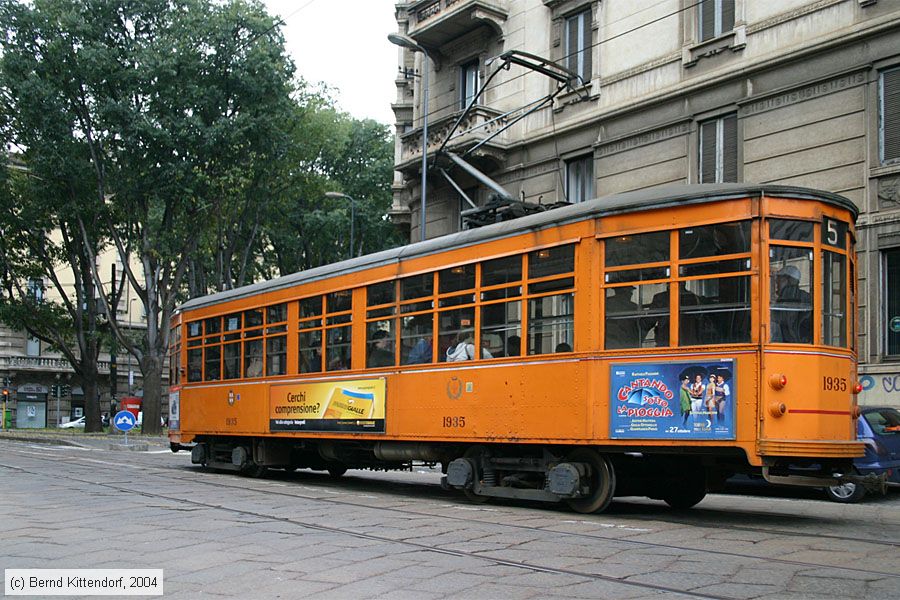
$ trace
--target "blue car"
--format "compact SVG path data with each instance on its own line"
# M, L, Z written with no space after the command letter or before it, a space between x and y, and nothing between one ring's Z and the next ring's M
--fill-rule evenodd
M865 456L854 460L854 468L861 475L886 473L888 482L900 486L900 413L897 409L888 407L861 407L861 417L858 421L858 439L865 441ZM853 482L827 488L826 493L831 500L843 503L854 503L862 499L866 493L866 488Z

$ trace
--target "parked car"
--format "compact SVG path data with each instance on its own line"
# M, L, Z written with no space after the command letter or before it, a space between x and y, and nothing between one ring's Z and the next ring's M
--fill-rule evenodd
M900 486L900 413L897 409L889 407L862 407L861 417L858 421L857 437L865 443L865 456L854 460L854 467L857 473L861 475L886 473L889 482ZM866 490L864 486L853 483L847 483L826 488L826 493L831 500L844 503L858 502L865 496Z
M59 425L59 428L67 429L72 428L76 428L83 429L85 426L85 418L86 417L82 416L78 418Z
M900 486L900 413L897 409L889 407L861 407L861 416L858 421L857 438L865 443L865 455L854 460L854 474L862 475L886 473L888 482L894 486ZM761 476L737 474L726 481L726 490L741 492L749 487L759 490L770 488L774 493L777 489L798 493L797 489L769 484ZM825 494L832 501L843 503L856 503L863 499L867 492L865 486L854 483L846 483L825 488Z

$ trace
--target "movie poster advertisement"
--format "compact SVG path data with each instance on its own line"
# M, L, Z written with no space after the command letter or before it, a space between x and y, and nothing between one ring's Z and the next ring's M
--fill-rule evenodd
M270 386L270 404L269 427L271 432L309 431L324 432L352 432L385 433L385 407L386 387L384 378L276 385Z
M611 439L685 439L700 440L719 439L730 440L735 438L734 425L735 392L736 394L734 359L727 360L656 363L612 364L610 374L611 396L610 435Z

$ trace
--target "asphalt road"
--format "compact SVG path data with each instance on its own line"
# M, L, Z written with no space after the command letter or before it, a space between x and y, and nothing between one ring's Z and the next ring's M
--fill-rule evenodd
M172 454L156 443L148 452L111 451L97 441L83 448L0 439L0 564L3 568L164 569L165 598L507 598L812 598L900 598L900 493L850 506L831 503L812 492L798 497L733 495L711 495L690 511L674 511L661 502L637 498L616 499L605 514L580 515L552 506L508 502L473 505L454 492L440 490L438 476L428 469L399 473L352 471L339 480L308 471L271 473L260 480L207 471L191 465L187 453Z

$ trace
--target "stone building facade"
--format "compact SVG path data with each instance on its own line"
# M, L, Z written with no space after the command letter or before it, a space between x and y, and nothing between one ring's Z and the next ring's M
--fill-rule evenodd
M519 199L536 203L572 202L661 184L736 181L808 186L843 194L859 206L860 356L864 403L900 405L900 2L881 0L544 0L420 0L395 4L398 29L428 53L401 47L395 111L397 134L393 219L409 228L411 241L419 240L420 169L422 146L422 69L428 69L428 152L436 150L480 83L489 78L500 54L517 49L558 62L583 76L583 84L560 95L470 154L470 161ZM447 148L465 151L531 103L552 92L556 83L541 74L513 65L492 79ZM462 229L461 212L470 206L439 171L444 166L436 159L430 162L427 193L427 238ZM470 178L450 172L474 205L486 203L489 191Z

